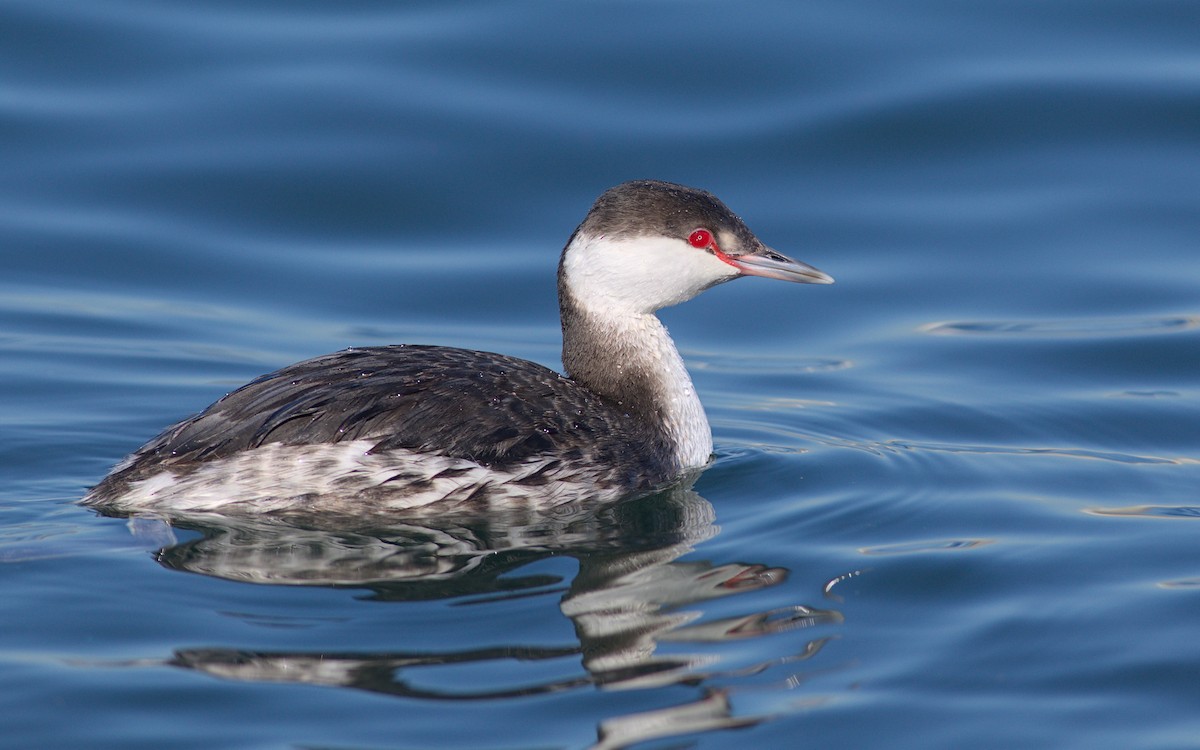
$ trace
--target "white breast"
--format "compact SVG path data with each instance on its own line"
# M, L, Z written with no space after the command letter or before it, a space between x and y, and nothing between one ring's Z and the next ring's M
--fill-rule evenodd
M120 500L123 511L136 513L170 506L173 512L224 513L248 510L258 513L289 513L315 511L352 515L415 509L437 504L439 512L465 506L477 511L495 505L549 507L587 497L602 501L616 499L628 490L610 484L604 466L565 467L551 474L541 473L539 481L525 486L520 480L538 473L547 463L547 459L532 460L501 471L469 460L407 450L370 453L375 441L349 441L340 443L312 445L269 444L206 463L186 473L164 471L132 484Z

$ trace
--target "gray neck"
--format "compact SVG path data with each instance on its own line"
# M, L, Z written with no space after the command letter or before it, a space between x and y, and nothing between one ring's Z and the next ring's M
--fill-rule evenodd
M620 409L660 431L669 444L679 470L706 465L712 453L711 431L702 406L682 360L666 329L654 314L584 306L560 278L559 293L563 332L563 365L568 375L585 387L607 399Z

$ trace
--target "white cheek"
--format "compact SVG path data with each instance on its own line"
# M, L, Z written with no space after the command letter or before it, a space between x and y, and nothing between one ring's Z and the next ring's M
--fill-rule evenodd
M564 266L571 289L580 302L589 307L601 306L645 313L688 300L713 284L738 276L738 271L706 251L692 247L684 241L665 238L642 238L635 240L607 241L602 238L577 236L568 250Z

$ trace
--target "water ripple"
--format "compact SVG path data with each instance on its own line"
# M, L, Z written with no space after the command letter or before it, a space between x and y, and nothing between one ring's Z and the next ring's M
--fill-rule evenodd
M1176 316L1096 319L1028 320L994 321L952 321L927 324L918 328L920 332L935 335L968 335L1034 337L1065 337L1138 335L1181 332L1200 327L1200 316L1182 315Z
M1175 506L1142 505L1136 506L1105 508L1095 508L1085 509L1088 514L1111 517L1131 517L1164 518L1174 519L1183 518L1195 519L1200 517L1200 506Z
M821 358L786 356L773 356L768 354L750 353L688 352L688 365L692 370L719 373L732 373L741 376L747 373L753 373L761 375L783 373L789 374L806 373L822 373L848 369L855 365L851 360L834 358Z
M860 449L876 455L882 455L906 452L1031 456L1047 456L1104 461L1126 464L1158 464L1177 465L1198 463L1196 459L1188 457L1171 458L1123 453L1119 452L1064 448L1040 448L922 443L894 439L885 441L866 441L862 442L826 440L827 443Z
M1200 578L1190 578L1188 579L1183 579L1159 582L1158 586L1161 588L1170 589L1193 589L1200 588Z
M934 551L956 551L976 548L993 543L991 539L948 539L942 540L919 541L860 548L860 552L867 555L887 555L920 553Z

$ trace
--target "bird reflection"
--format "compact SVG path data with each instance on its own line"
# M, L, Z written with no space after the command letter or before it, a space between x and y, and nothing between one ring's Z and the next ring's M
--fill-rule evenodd
M171 518L170 531L195 537L163 546L155 557L166 568L243 582L366 589L371 600L389 602L474 597L488 600L548 592L561 596L559 609L574 625L578 645L484 647L442 651L280 651L201 647L177 650L167 663L227 679L346 687L386 695L446 701L491 700L550 693L592 686L610 690L685 685L701 688L698 699L670 708L606 719L597 727L598 747L614 748L654 738L757 723L768 717L736 715L729 696L740 678L806 659L819 651L827 639L814 637L799 651L748 666L724 667L714 644L841 622L840 613L799 604L719 618L705 618L702 603L776 586L787 579L788 571L768 564L679 559L718 533L712 506L689 488L676 488L657 495L596 508L560 507L552 511L514 510L471 517L432 517L383 522L378 519L234 519L219 517ZM420 687L422 671L452 665L510 662L516 674L521 664L555 661L569 665L571 674L503 687L451 689ZM551 556L569 556L578 562L578 572L569 583L549 574L520 573L526 565Z

